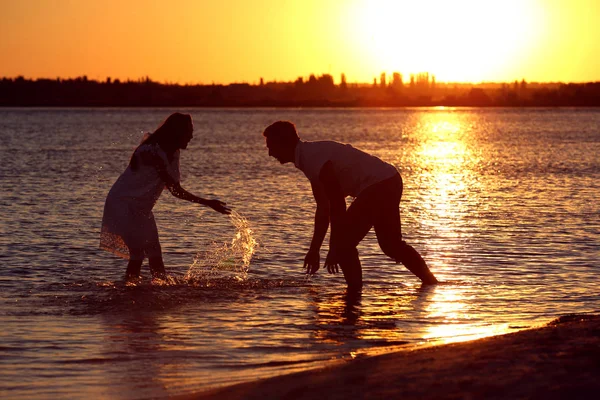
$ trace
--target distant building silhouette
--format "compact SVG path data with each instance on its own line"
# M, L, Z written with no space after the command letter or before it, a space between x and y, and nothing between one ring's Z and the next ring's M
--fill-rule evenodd
M402 76L400 73L396 72L394 72L392 76L393 76L392 82L392 86L395 90L400 91L401 91L403 87L403 83Z

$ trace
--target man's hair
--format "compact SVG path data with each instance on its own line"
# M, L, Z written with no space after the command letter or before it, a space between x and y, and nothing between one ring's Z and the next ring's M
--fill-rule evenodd
M263 133L264 137L278 142L283 143L295 144L299 139L296 129L294 124L288 121L277 121L266 128Z

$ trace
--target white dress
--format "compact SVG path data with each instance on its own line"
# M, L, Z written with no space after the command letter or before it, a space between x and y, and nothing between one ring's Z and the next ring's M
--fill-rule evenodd
M101 229L100 248L127 259L139 260L145 257L161 256L160 247L157 228L152 209L165 187L165 183L160 177L154 163L161 160L165 163L166 171L176 182L180 181L179 157L180 151L175 152L173 158L170 163L166 154L158 144L142 144L135 151L133 155L137 164L134 171L130 164L112 187L106 199Z

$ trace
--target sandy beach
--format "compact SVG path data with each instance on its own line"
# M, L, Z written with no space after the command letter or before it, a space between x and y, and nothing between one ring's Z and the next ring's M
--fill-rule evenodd
M404 351L348 361L344 364L265 379L175 398L180 400L199 399L392 399L400 398L409 399L585 399L598 398L600 391L600 315L572 315L562 317L543 327L472 341Z

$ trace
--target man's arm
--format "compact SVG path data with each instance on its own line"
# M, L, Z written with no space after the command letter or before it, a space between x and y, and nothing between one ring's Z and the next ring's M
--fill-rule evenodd
M323 166L319 174L319 179L322 185L329 204L331 224L332 228L332 235L336 235L342 226L344 221L346 209L345 197L342 192L340 185L334 172L332 162L328 161Z
M325 265L330 273L338 272L338 257L339 247L342 240L342 236L344 232L346 207L345 198L338 180L334 171L332 162L328 161L323 166L319 174L319 179L323 188L329 204L331 227L330 243L329 252L326 260Z
M323 196L322 189L316 187L312 185L313 192L317 205L314 223L314 232L310 247L310 251L319 251L328 229L330 217L330 210L327 198Z
M317 206L314 219L314 231L309 250L305 258L304 265L307 273L314 274L320 267L320 257L319 252L323 241L327 232L329 224L329 203L323 188L318 184L311 182L311 185L313 193Z

